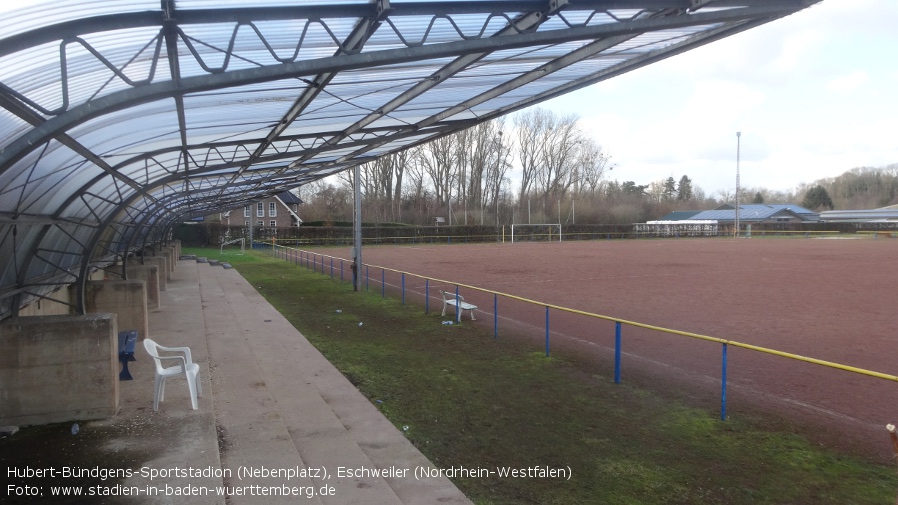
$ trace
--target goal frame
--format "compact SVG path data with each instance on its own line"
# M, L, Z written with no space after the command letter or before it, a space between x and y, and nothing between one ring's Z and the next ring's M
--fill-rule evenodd
M548 227L550 231L547 235L550 242L553 241L551 230L557 229L558 242L562 242L562 223L535 223L531 224L517 223L515 224L511 224L511 243L515 243L515 227L524 228L544 227Z
M231 240L222 243L220 247L220 254L224 254L223 249L226 245L228 245L239 242L240 244L240 251L237 255L241 255L245 254L245 238L239 238Z

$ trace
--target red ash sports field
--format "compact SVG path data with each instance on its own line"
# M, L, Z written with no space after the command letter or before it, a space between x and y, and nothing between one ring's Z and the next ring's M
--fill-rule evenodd
M751 344L889 374L898 375L894 268L898 263L898 240L782 239L748 239L684 239L452 245L369 246L362 249L365 263L470 285L583 311ZM885 424L898 421L898 383L729 346L728 357L728 415L737 416L741 409L762 408L796 421L817 441L886 460L892 455ZM721 344L623 326L623 379L656 389L670 388L710 408L720 408ZM553 349L568 348L596 355L597 374L613 375L614 323L550 311ZM535 352L544 349L545 308L499 298L499 334L519 320L532 329ZM462 288L461 295L481 308L477 323L492 332L493 295ZM430 281L431 310L440 311L439 289L454 290L454 286ZM424 280L410 276L406 281L408 293L424 293ZM380 270L371 268L371 289L379 289ZM322 249L320 253L348 257L341 249ZM388 274L387 283L397 285L398 280Z

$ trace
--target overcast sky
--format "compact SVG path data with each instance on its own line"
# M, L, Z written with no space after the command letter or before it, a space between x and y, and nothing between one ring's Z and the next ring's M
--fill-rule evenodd
M741 131L741 187L786 190L826 177L834 177L854 167L898 164L898 0L828 0L788 17L708 45L543 104L557 112L578 114L592 135L618 163L610 178L644 185L656 180L687 175L711 197L721 190L735 190L737 131Z

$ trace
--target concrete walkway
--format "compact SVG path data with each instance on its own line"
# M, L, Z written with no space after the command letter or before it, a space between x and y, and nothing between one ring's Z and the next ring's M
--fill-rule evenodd
M138 361L129 365L136 380L121 383L121 412L116 423L127 422L136 430L122 444L144 444L150 457L144 466L157 474L151 478L144 472L127 479L122 485L145 489L141 503L225 503L225 497L218 495L222 486L228 487L228 505L249 503L404 504L471 503L447 478L415 478L416 468L436 468L387 419L236 271L181 259L162 296L161 308L150 313L150 337L165 346L190 346L195 360L200 363L203 393L198 410L192 411L185 381L171 381L157 413L152 410L153 363L142 348L137 352Z

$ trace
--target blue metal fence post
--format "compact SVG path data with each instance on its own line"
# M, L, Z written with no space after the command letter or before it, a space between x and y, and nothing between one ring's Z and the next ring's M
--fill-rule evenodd
M459 288L456 284L455 295L455 302L456 300L455 309L455 317L457 322L460 322L460 303Z
M615 322L615 356L614 383L619 384L621 380L621 358L622 336L622 322Z
M330 260L330 275L332 279L334 276L334 264L333 257L331 257Z
M726 420L726 394L727 372L727 352L728 344L723 342L722 347L722 371L721 394L721 420L724 421Z
M429 279L425 279L425 314L429 314Z
M497 294L494 293L494 339L498 339L498 315Z
M402 305L405 305L406 301L405 280L405 274L404 271L401 275L401 286L402 296L401 294L402 301Z
M547 358L550 354L550 329L549 308L550 307L546 306L545 317L545 325L546 329L545 336L545 352Z
M344 282L344 261L342 258L340 261L340 279L341 283Z

